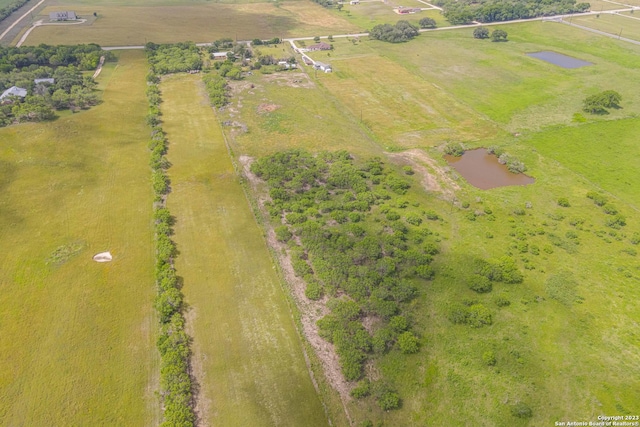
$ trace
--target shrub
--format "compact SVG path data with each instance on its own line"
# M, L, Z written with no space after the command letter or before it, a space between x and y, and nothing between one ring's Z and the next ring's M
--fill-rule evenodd
M439 215L434 211L432 210L430 210L426 212L425 215L428 220L436 220L440 219Z
M531 418L532 416L532 412L531 408L527 405L521 402L511 407L511 413L514 417L526 419L527 418Z
M406 221L410 224L417 226L420 226L422 222L422 217L421 219L418 215L412 214L411 214L407 216Z
M401 352L405 354L411 354L419 352L419 343L418 338L411 332L407 331L400 334L397 341L398 346Z
M473 33L473 37L477 39L485 39L489 38L489 30L485 27L478 27L474 29Z
M636 245L640 244L640 233L636 232L633 232L635 233L631 236L630 241L631 244Z
M371 392L371 385L369 381L368 380L364 380L359 382L358 382L357 386L352 389L350 393L351 396L357 399L360 399L369 396Z
M469 288L479 293L484 293L491 292L492 288L491 281L486 277L478 274L474 274L470 280L469 284Z
M378 385L376 392L376 400L381 409L385 411L396 409L400 407L401 401L399 395L394 391L385 385Z
M483 362L488 366L495 366L497 362L495 355L493 351L488 351L484 353L483 352L482 358Z
M419 24L420 28L427 29L437 28L436 27L436 22L434 19L427 17L420 19Z
M609 215L614 215L618 214L618 211L616 207L608 203L603 205L603 212Z
M322 298L323 294L323 290L319 283L315 281L309 281L307 284L305 291L305 295L308 299L313 300L318 300Z
M463 155L465 151L465 150L464 146L460 143L450 143L445 146L444 151L446 154L451 155L455 157L459 157Z
M622 215L616 215L611 219L607 220L605 223L606 226L616 229L618 229L626 225L626 218Z
M499 307L505 307L510 305L510 300L505 297L506 296L498 295L494 300L495 304Z
M606 197L598 193L591 191L587 193L586 197L593 200L594 203L599 206L602 206L606 204L608 200Z
M562 207L570 207L570 203L569 203L568 199L563 197L564 198L560 198L557 200L557 204Z
M278 241L282 242L286 242L290 240L292 236L292 234L288 227L286 225L282 225L275 228L276 237Z
M403 166L402 168L403 172L407 175L413 175L414 173L414 172L411 166Z
M480 304L476 304L469 307L468 312L467 322L471 327L478 328L488 325L492 325L492 317L491 313L484 305Z

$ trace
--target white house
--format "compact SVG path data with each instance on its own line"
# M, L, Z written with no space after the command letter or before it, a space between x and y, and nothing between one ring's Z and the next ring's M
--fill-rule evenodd
M332 68L331 65L316 61L314 65L314 67L316 70L320 70L326 73L332 72Z
M27 94L27 89L21 88L16 86L12 86L12 87L4 91L0 96L0 101L9 101L9 97L13 96L16 97L24 98Z
M234 52L214 52L212 55L212 56L214 60L224 60L228 59L228 54L231 53L231 54Z

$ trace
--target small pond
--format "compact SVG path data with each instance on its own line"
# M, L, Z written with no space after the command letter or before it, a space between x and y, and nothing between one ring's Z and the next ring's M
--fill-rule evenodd
M506 166L499 163L497 157L488 153L486 149L482 148L473 150L467 151L460 157L446 155L445 158L450 165L472 185L481 189L489 189L498 187L518 185L527 185L535 182L534 178L528 176L524 174L517 174L510 172Z
M593 63L568 56L566 55L551 51L541 51L539 52L527 53L527 56L533 57L553 64L567 69L573 69L593 65Z

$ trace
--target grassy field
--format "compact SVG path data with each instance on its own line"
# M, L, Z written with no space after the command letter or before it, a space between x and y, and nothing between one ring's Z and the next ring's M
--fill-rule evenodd
M356 31L357 27L315 3L304 1L285 1L276 3L226 4L196 2L148 6L140 4L125 5L108 3L90 4L70 2L49 6L40 13L45 15L62 7L69 10L75 10L80 16L98 14L98 19L87 24L61 27L45 26L38 28L31 33L25 44L36 45L45 42L51 44L69 44L93 42L106 46L139 45L149 41L164 43L185 41L208 42L227 36L239 40L250 40L254 38L305 36L312 34L336 34Z
M307 426L326 426L328 421L310 378L291 312L261 231L255 220L234 170L215 116L208 104L199 76L174 76L162 82L164 127L170 140L169 159L173 165L170 170L172 192L168 200L168 207L177 219L175 238L180 254L176 266L178 274L184 278L184 292L189 308L187 313L193 338L193 361L200 388L199 410L205 425L244 426L274 425Z
M601 14L599 17L593 16L578 17L572 20L573 23L602 31L611 34L634 40L640 41L640 18L636 17L632 14L625 14L625 16L609 14Z
M440 240L442 253L437 259L437 277L415 303L414 313L423 346L421 353L409 357L393 350L371 367L387 377L404 398L401 411L378 411L372 398L347 404L354 420L383 420L386 425L420 426L461 425L469 421L485 426L550 425L557 421L581 420L596 421L599 414L634 414L640 411L638 341L636 300L640 295L637 247L631 243L631 236L640 230L636 175L640 152L634 140L640 125L637 118L640 99L632 85L638 80L636 61L639 47L556 24L538 22L504 27L511 41L499 44L472 39L472 30L428 33L407 44L393 45L369 41L335 41L335 50L313 56L334 66L333 75L310 72L311 86L301 77L294 77L306 87L291 87L289 77L254 75L235 89L232 105L222 113L223 120L235 120L247 126L246 132L237 127L225 127L237 154L262 155L290 146L315 150L344 148L362 157L393 149L421 147L432 160L430 165L418 159L409 164L439 171L462 187L455 191L456 205L435 191L422 191L419 173L414 176L413 191L406 196L407 202L435 210L445 219L428 224ZM472 187L446 168L439 142L467 140L470 147L499 143L525 163L537 183L524 187L508 187L485 191ZM526 280L518 285L496 284L490 294L475 294L466 284L478 259L496 258L507 254L515 259ZM490 309L494 321L492 326L478 329L452 324L447 317L451 303L475 299ZM576 116L585 97L605 88L622 92L623 108L605 116ZM549 49L593 62L593 66L569 71L528 57L525 53ZM627 225L617 230L604 225L611 217L586 197L587 191L602 191L627 219ZM528 405L534 414L528 421L515 418L509 411L518 402ZM485 352L494 352L496 365L490 367L482 360ZM495 222L482 215L469 219L469 213L492 210ZM501 308L494 303L497 295L509 300L511 305ZM571 207L559 207L557 199L567 197ZM317 139L315 130L324 126L324 137ZM387 159L401 167L408 160ZM561 286L551 279L562 277ZM267 112L265 105L279 107Z
M26 124L0 129L0 180L2 187L0 198L0 325L0 425L149 425L158 420L159 406L154 394L158 368L155 347L153 256L153 237L151 223L152 194L147 163L144 82L146 63L142 53L122 53L118 65L108 64L99 80L104 91L103 104L86 111L48 123ZM114 256L113 263L99 264L91 260L94 253L110 250Z
M376 25L387 23L393 24L400 20L407 20L417 26L420 19L425 17L429 17L435 20L438 27L450 25L438 9L421 11L420 13L408 15L400 15L394 12L393 8L398 6L424 8L429 6L417 1L404 2L400 1L388 1L386 4L381 1L373 1L371 2L363 2L357 5L345 4L342 11L333 12L344 18L353 24L358 26L362 31L369 30Z

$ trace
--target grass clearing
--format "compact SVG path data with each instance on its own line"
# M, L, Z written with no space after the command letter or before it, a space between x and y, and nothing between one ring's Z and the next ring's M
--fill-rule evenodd
M394 12L393 8L398 6L424 8L429 6L417 1L405 2L397 1L384 3L381 1L369 1L355 5L345 4L343 10L339 12L335 12L353 24L359 27L361 31L369 30L377 25L387 23L394 24L400 20L407 20L411 23L417 26L420 19L425 17L429 17L435 20L438 27L450 25L438 9L424 10L416 14L404 15L400 15Z
M314 34L338 33L355 31L356 27L318 5L313 3L292 1L275 4L271 3L239 4L219 4L203 3L172 5L126 5L103 3L90 5L72 2L63 3L45 8L43 14L61 7L71 10L82 16L97 13L98 17L93 23L69 26L43 26L34 30L27 39L25 44L36 45L41 43L56 44L70 44L94 42L104 46L142 45L150 41L157 43L168 43L184 41L208 42L225 37L230 37L240 40L250 40L256 38L287 37Z
M100 82L104 90L103 103L87 111L46 123L17 125L1 129L0 173L2 186L0 197L0 265L0 295L2 334L0 338L0 425L141 425L157 423L159 413L158 403L154 394L158 368L155 347L152 211L152 199L147 162L146 142L148 131L144 122L146 61L141 51L120 54L119 64L108 63ZM98 264L90 258L95 254L109 249L116 257L112 263Z
M614 35L634 40L640 41L640 19L632 15L634 14L624 15L625 16L614 14L602 14L598 16L591 16L577 17L572 20L572 23L588 27Z
M173 163L169 172L172 187L167 206L176 217L175 238L180 254L176 264L177 274L184 278L184 292L189 308L186 314L194 340L192 357L200 387L200 413L205 424L239 426L271 424L297 426L301 425L318 426L327 425L327 418L309 375L291 312L261 231L256 222L233 167L215 116L208 104L199 76L178 75L166 78L161 85L164 101L162 105L164 127L170 142L168 158Z

